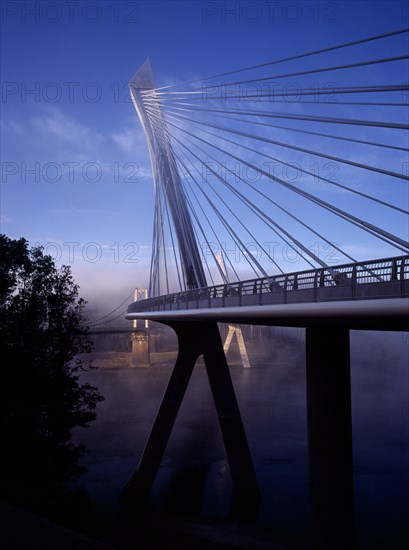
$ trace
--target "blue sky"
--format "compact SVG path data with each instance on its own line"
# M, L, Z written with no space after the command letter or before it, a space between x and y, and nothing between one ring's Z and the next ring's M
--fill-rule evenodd
M85 2L3 2L1 50L2 71L1 134L1 231L14 238L25 236L31 244L40 243L60 262L70 265L86 297L99 299L104 296L109 288L119 297L135 286L146 286L153 222L153 189L148 152L138 119L126 91L127 82L146 57L150 57L158 84L164 85L237 68L409 26L409 3L404 1L338 2L257 2L145 1L129 2L109 1ZM407 195L386 196L407 208ZM345 51L332 59L342 63L348 62L349 53ZM387 56L389 51L373 48L370 55ZM365 241L356 245L365 253ZM394 227L404 235L405 227ZM397 180L396 186L407 185Z

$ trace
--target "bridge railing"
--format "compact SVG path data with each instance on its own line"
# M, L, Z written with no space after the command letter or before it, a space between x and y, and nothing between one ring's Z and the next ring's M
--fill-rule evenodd
M401 256L393 258L381 259L368 262L362 262L272 276L224 284L165 295L138 301L129 306L127 313L155 311L197 309L236 306L276 304L383 298L388 298L409 296L409 256Z

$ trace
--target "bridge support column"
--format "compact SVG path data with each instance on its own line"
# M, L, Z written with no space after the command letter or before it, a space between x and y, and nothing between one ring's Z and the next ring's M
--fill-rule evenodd
M226 339L223 348L224 352L227 353L232 342L233 336L236 336L237 342L242 363L244 368L250 368L250 363L242 331L241 327L234 325L228 324L228 331Z
M178 336L179 350L177 360L139 465L123 491L122 502L129 513L138 513L148 502L150 493L195 364L198 357L203 355L211 389L217 412L234 488L234 513L243 519L252 519L251 515L256 513L258 508L259 494L258 486L244 428L229 371L218 327L216 322L173 322L168 324L173 328Z
M307 396L308 436L310 510L311 531L314 549L327 549L336 546L353 549L354 514L353 493L352 435L350 375L349 329L332 326L318 325L306 327Z
M132 340L131 363L131 367L149 367L150 363L149 335L145 329L144 331L138 330L132 334Z

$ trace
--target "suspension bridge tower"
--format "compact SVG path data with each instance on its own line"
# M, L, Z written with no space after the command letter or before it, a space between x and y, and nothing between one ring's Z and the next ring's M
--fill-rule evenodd
M149 324L148 320L134 320L133 323L132 341L131 362L131 367L150 367L150 357ZM140 289L136 288L134 292L134 300L135 302L141 299L146 299L148 296L148 288Z

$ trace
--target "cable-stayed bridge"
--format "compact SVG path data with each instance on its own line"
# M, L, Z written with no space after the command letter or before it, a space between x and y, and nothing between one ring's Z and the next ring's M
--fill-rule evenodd
M249 518L258 501L258 485L218 329L217 321L305 327L311 522L315 548L329 548L335 532L345 549L353 544L353 484L349 341L349 329L408 330L409 293L408 192L408 103L409 85L405 83L408 66L407 28L292 55L281 55L272 60L177 83L157 85L147 60L130 81L130 94L147 138L153 173L155 200L149 297L128 307L127 319L150 319L170 325L177 333L180 353L139 466L124 491L124 501L131 508L149 495L196 359L203 354L235 489L237 512ZM221 269L220 253L227 268Z
M214 75L198 82L156 87L149 62L145 63L131 81L131 94L148 139L155 184L155 213L150 288L150 296L217 284L217 279L227 282L216 258L218 252L223 250L230 277L239 280L286 272L294 256L300 268L326 267L334 256L342 263L375 257L385 257L407 252L407 187L408 173L406 112L408 85L401 82L407 65L407 53L394 43L405 38L405 32L348 46L335 47L236 71ZM374 58L368 45L379 44L395 55ZM333 56L345 51L349 63L331 62ZM357 244L367 249L365 257L356 258ZM354 54L359 61L351 62Z

